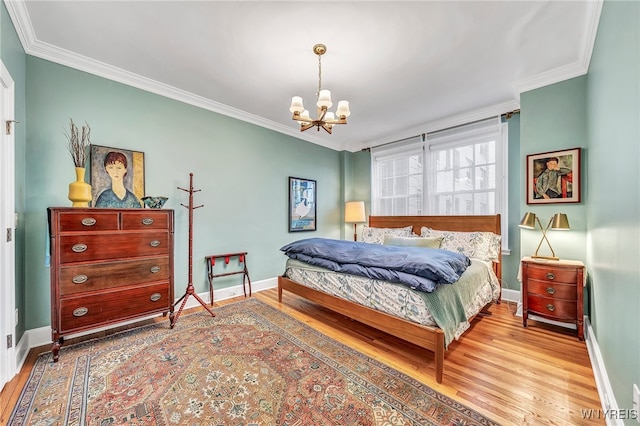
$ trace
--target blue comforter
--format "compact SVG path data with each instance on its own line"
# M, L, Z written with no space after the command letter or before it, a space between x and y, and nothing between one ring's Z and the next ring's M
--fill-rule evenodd
M467 256L446 250L417 247L403 247L319 238L311 238L291 242L280 249L290 258L338 272L356 275L403 284L415 290L427 292L432 292L438 284L450 284L456 282L470 264L470 260Z

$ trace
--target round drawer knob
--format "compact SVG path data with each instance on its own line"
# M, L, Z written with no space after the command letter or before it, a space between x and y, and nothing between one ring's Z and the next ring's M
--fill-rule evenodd
M143 218L142 220L142 224L147 226L153 224L154 220L151 218Z
M87 245L82 243L79 243L72 246L72 251L77 253L81 253L86 251L88 247Z
M156 273L160 272L161 268L158 266L154 266L150 268L151 273Z
M555 310L555 306L551 304L547 304L546 307L549 311L553 312Z
M551 295L553 295L555 293L555 289L551 287L548 287L546 290L547 293Z
M83 274L78 274L80 275L77 275L72 278L72 282L75 284L80 284L84 283L88 280L88 276Z
M88 312L88 308L84 307L81 307L74 310L73 313L74 316L79 317L86 315Z
M554 280L555 278L555 274L554 274L550 272L546 274L546 278L550 280Z
M158 240L154 240L150 242L150 246L152 247L156 247L160 246L160 241Z
M97 222L98 221L94 218L90 217L86 217L81 220L82 225L87 226L94 226Z
M154 302L155 302L161 299L161 294L159 293L154 293L150 296L150 300Z

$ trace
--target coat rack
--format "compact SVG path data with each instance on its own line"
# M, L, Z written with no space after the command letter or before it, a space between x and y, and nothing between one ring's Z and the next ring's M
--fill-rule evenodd
M188 190L183 188L178 187L178 189L185 191L189 193L189 205L180 204L184 207L188 208L189 212L189 241L188 284L184 295L174 303L174 308L178 303L182 302L176 315L171 319L170 328L173 328L179 317L186 303L189 296L193 296L213 317L215 315L201 298L197 294L194 289L192 276L193 272L193 210L204 206L202 205L194 207L193 204L193 193L201 190L193 190L193 173L190 173L190 185Z

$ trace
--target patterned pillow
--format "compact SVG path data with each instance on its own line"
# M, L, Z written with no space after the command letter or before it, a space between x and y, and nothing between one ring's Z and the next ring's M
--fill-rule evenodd
M501 236L497 234L489 232L464 232L435 230L430 228L422 227L421 232L421 237L444 237L440 248L461 253L471 258L497 262L499 258L501 246Z
M444 237L421 237L415 236L407 237L403 237L386 234L384 237L383 245L389 245L409 247L437 248L440 248L443 238Z
M404 237L409 237L412 232L412 226L409 226L401 228L379 228L371 227L364 225L362 233L362 241L366 243L383 244L384 240L384 236L387 234Z

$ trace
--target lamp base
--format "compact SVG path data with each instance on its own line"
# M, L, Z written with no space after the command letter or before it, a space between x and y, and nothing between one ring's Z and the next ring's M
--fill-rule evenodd
M538 259L555 260L559 260L559 258L554 256L546 256L536 255L532 255L531 258Z

